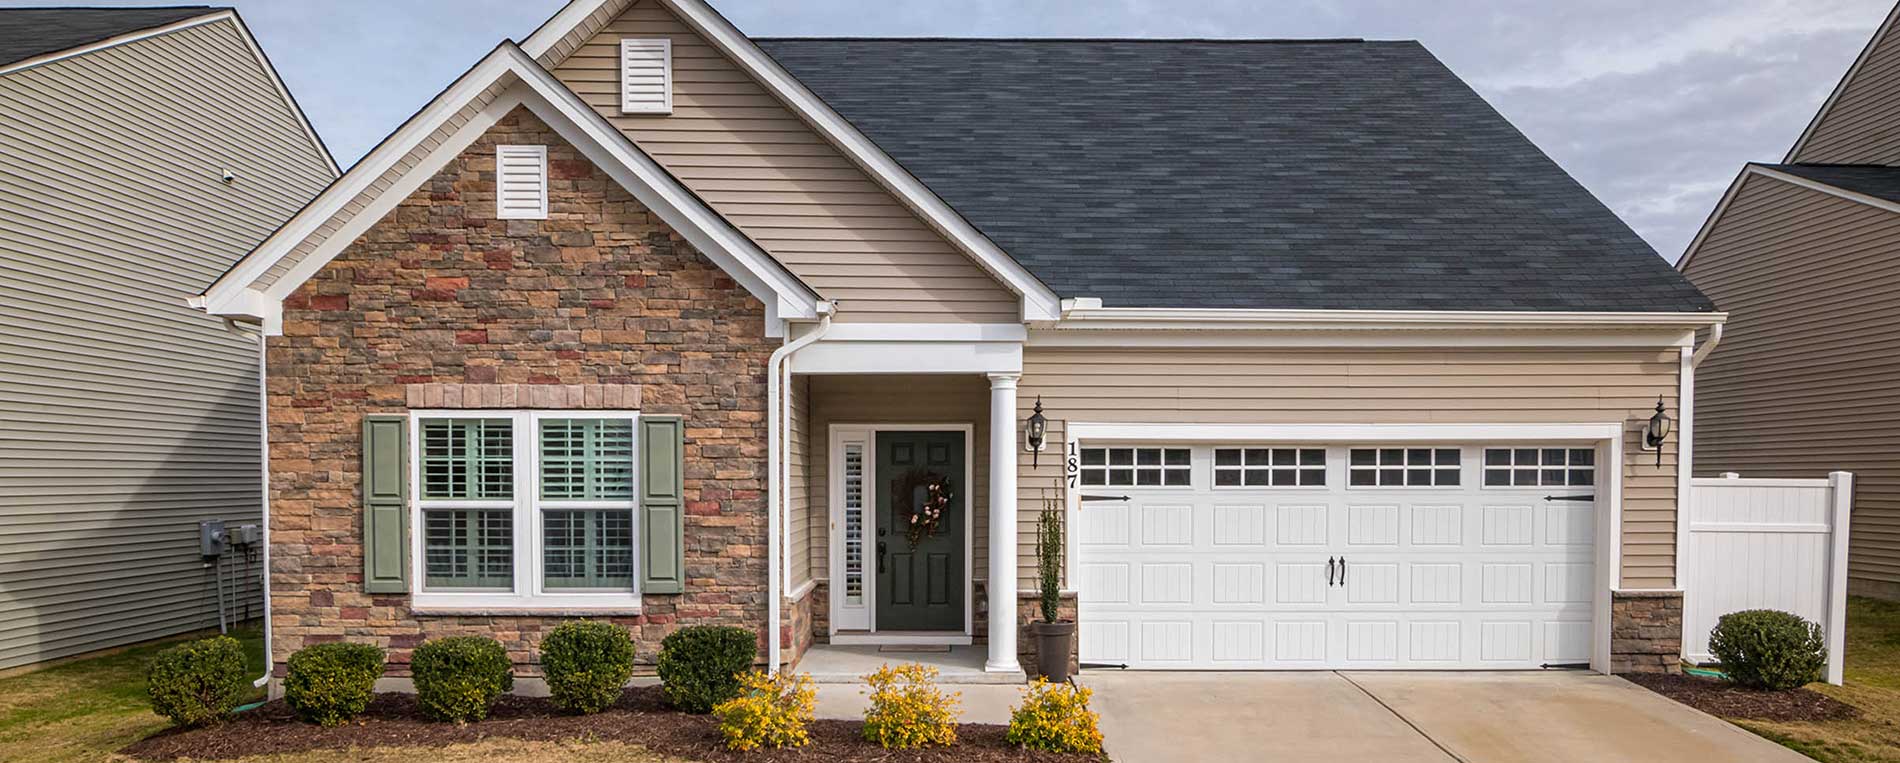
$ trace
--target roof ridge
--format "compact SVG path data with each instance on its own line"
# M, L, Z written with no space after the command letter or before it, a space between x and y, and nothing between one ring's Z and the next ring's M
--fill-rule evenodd
M1193 37L1173 38L1111 37L964 37L932 35L928 36L756 36L752 40L764 42L799 41L816 41L935 42L1025 42L1048 43L1143 43L1172 44L1191 43L1224 44L1359 44L1382 43L1416 43L1416 40L1373 40L1351 37L1327 38L1197 38Z
M55 6L20 6L0 7L0 12L11 11L38 11L51 10L74 11L140 11L163 10L232 10L233 6L218 6L194 4L180 5L134 6L113 6L81 5Z

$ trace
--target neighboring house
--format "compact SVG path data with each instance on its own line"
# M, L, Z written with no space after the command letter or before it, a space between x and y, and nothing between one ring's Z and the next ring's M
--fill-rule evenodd
M1733 471L1748 477L1817 477L1838 469L1856 473L1856 497L1850 531L1849 589L1852 593L1900 600L1900 381L1891 365L1900 353L1892 312L1900 278L1893 261L1900 239L1900 106L1900 38L1891 14L1780 164L1746 164L1684 255L1678 268L1734 316L1700 374L1695 471L1705 477Z
M487 633L529 664L540 633L564 617L601 616L632 627L643 660L679 625L717 622L758 629L769 661L791 665L813 644L987 644L989 669L1015 672L1034 604L1034 527L1046 500L1067 516L1082 662L1153 668L1673 668L1679 648L1677 438L1643 453L1641 430L1659 402L1677 416L1696 332L1723 320L1707 299L1416 42L1325 41L750 39L698 0L575 0L521 44L502 43L204 294L198 304L268 333L272 638L277 664L306 643L353 639L392 647L397 670L424 637ZM906 532L933 496L945 506L935 535ZM1043 451L1028 453L1026 425L1039 405L1049 424Z
M218 625L217 569L199 556L199 521L257 525L261 518L259 343L185 304L338 176L338 170L234 11L207 7L0 9L0 670ZM249 563L250 583L234 585L243 560L227 558L225 607L261 614L258 559Z

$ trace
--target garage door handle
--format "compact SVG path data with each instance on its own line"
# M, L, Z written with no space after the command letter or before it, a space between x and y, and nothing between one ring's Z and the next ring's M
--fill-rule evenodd
M1330 556L1327 563L1328 586L1331 587L1334 583L1336 559Z
M1342 555L1339 559L1339 585L1343 586L1346 584L1347 576L1347 563L1345 558Z

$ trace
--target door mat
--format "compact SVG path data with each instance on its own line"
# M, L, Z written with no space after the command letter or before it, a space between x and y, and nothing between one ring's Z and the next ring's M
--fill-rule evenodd
M878 651L882 653L949 653L952 648L948 645L881 645Z

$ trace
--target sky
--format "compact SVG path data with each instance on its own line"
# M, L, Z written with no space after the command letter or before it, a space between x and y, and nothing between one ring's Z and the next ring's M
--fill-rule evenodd
M899 36L1225 38L1351 37L1419 40L1672 262L1679 256L1744 162L1782 159L1895 0L1087 0L717 0L714 4L745 33L760 36ZM347 167L504 38L522 39L564 3L554 0L205 0L235 5L339 162ZM89 5L174 5L180 1L86 0ZM0 0L0 6L47 5L46 0Z

